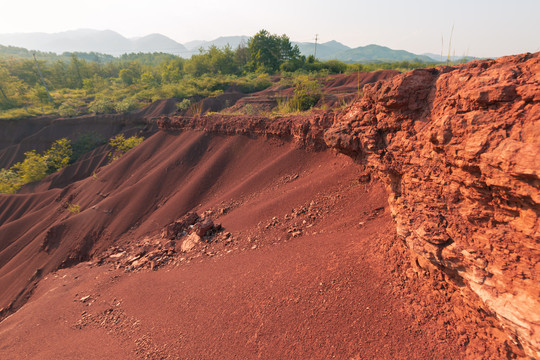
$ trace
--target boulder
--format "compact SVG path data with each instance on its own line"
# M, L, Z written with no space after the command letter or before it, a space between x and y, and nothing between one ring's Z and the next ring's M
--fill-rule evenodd
M172 240L174 240L180 237L183 233L189 226L195 224L199 220L199 216L194 212L189 212L178 220L170 224L166 227L164 232L163 237Z
M192 249L196 244L200 242L201 238L200 236L195 233L191 233L182 243L180 249L182 252L186 252Z
M202 237L206 235L214 228L214 224L212 220L210 218L206 218L201 222L196 224L194 228L195 232L198 236Z

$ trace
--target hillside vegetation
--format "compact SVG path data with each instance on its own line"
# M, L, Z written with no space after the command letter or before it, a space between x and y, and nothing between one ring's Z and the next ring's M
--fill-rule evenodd
M115 113L128 112L159 99L168 98L187 99L191 100L218 94L234 84L244 93L259 91L271 85L268 75L277 74L293 76L305 74L321 75L360 71L372 71L380 69L397 69L402 71L429 66L433 64L406 61L385 63L349 64L336 60L320 61L312 56L302 56L298 47L292 44L286 35L277 36L262 30L234 50L229 45L222 48L213 46L188 59L165 53L139 53L127 54L117 57L95 53L66 53L60 54L37 52L35 61L31 51L13 47L0 47L0 118L7 119L43 115L70 117L88 113Z

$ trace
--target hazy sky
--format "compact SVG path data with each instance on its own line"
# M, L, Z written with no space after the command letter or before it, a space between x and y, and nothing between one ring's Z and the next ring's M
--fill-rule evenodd
M313 41L316 33L322 41L336 40L352 47L377 44L418 53L430 52L447 54L450 35L453 24L452 50L456 55L499 56L519 53L540 51L540 0L455 0L451 1L427 0L368 0L237 0L195 0L187 1L179 0L1 0L0 13L0 33L29 32L56 32L85 28L114 30L127 37L143 36L152 33L161 33L183 43L193 40L211 40L219 36L242 35L250 36L263 28L273 33L286 34L294 41ZM444 37L444 48L440 38Z

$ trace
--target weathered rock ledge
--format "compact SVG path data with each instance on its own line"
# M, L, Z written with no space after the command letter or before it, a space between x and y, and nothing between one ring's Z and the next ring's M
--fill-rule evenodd
M156 121L159 129L165 131L198 130L226 135L243 135L251 137L263 137L280 139L296 143L301 147L314 150L321 150L327 148L324 138L324 132L333 124L335 116L334 112L324 112L320 111L307 115L295 115L271 118L262 116L214 114L199 116L160 116Z
M387 185L390 204L399 233L413 251L445 269L467 284L520 342L531 356L540 357L540 285L538 278L540 267L540 117L540 52L470 63L454 68L444 67L414 71L397 76L388 81L365 85L363 99L353 104L343 116L339 116L325 135L327 145L351 156L374 171Z

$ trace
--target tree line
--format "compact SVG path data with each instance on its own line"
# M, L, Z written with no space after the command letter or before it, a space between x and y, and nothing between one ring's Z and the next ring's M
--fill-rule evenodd
M80 53L64 54L56 60L39 60L37 64L31 57L0 57L0 118L29 116L47 113L72 116L85 112L115 112L128 111L160 98L174 97L183 98L212 95L235 83L245 92L256 91L270 85L266 75L280 73L321 73L332 74L350 71L368 71L380 68L401 68L405 70L428 65L420 63L374 64L347 64L336 60L320 61L311 56L304 56L286 35L270 34L267 30L262 30L234 50L229 46L222 48L212 46L187 59L164 53L142 54L128 54L115 58L94 53L84 54ZM52 93L53 103L48 99L46 88ZM41 70L45 84L41 80L37 67ZM55 59L52 54L40 54Z

